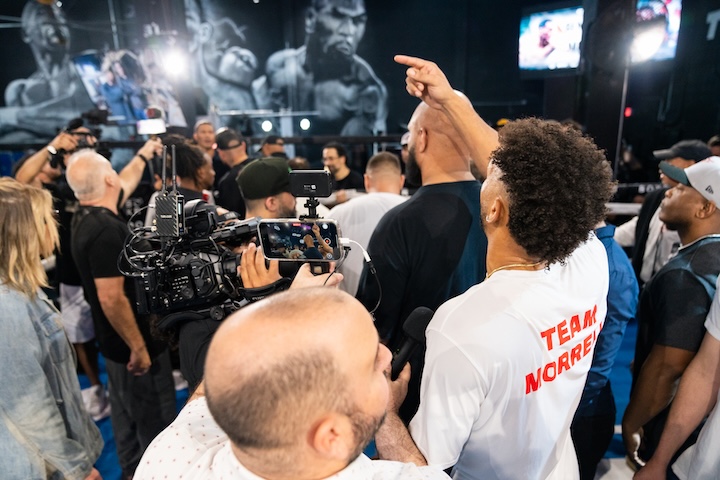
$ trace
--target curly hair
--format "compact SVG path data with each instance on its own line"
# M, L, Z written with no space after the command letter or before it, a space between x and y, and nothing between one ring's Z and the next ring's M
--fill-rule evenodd
M557 122L529 118L508 123L500 132L500 146L493 154L494 163L501 171L501 179L509 195L509 231L513 238L531 256L540 258L549 264L563 261L582 243L587 240L589 232L605 217L606 203L611 197L614 185L611 169L603 153L590 138L575 129L564 126Z
M176 167L178 176L182 178L192 178L195 182L199 182L199 170L204 166L206 162L203 151L195 145L190 144L188 139L178 134L170 134L164 138L163 143L168 149L168 161L171 161L172 146L174 145L176 149Z

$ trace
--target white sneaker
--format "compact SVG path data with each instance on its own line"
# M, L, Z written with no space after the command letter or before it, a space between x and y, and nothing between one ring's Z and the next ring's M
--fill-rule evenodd
M110 403L106 391L102 385L96 385L82 390L83 401L86 411L90 414L94 421L98 421L110 415Z

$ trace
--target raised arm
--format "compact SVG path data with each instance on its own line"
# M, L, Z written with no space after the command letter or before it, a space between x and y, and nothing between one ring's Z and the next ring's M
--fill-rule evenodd
M63 131L56 136L47 146L41 149L28 158L18 170L15 177L18 182L26 184L32 183L33 179L42 169L46 162L50 161L51 155L50 150L61 151L59 150L71 151L75 150L77 146L77 140L70 134Z
M420 58L403 55L395 55L394 60L398 63L408 66L406 73L406 89L409 94L420 99L432 108L443 110L447 115L455 128L463 138L474 162L483 178L487 176L487 168L491 154L499 145L497 132L479 117L466 97L459 95L453 90L441 69L434 63Z
M152 138L145 143L131 160L119 173L120 180L123 188L123 197L121 202L123 205L136 189L141 179L147 162L151 160L155 154L160 154L162 151L162 144L160 140L156 138Z

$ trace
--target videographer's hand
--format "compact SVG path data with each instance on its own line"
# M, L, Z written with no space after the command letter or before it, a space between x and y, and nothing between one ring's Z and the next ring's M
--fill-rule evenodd
M155 137L148 140L138 151L138 155L142 155L146 158L149 159L153 158L153 156L162 154L162 149L163 145L159 138Z
M276 259L269 262L269 267L266 267L264 255L261 248L252 243L250 243L242 255L238 271L243 283L243 288L257 288L269 285L280 279L279 268L279 263Z
M311 272L309 263L306 263L301 266L292 283L290 289L324 286L333 287L338 285L344 278L342 274L338 272L331 274L334 270L334 263L330 263L330 273L315 275Z
M72 152L77 148L78 142L76 137L64 131L56 136L48 145L54 147L58 152L63 150L67 152Z

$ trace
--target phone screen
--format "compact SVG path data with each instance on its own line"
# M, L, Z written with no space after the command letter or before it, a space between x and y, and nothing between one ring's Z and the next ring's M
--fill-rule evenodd
M258 227L261 243L265 257L271 260L306 261L336 261L342 259L342 249L339 244L338 228L335 222L328 220L310 220L302 221L293 219L289 220L283 219L279 220L262 220Z

